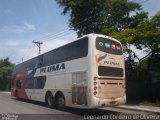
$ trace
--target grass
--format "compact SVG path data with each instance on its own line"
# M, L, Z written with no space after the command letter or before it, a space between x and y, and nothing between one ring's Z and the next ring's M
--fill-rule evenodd
M160 107L160 101L155 101L153 102L149 101L144 101L139 104L142 105L153 106Z

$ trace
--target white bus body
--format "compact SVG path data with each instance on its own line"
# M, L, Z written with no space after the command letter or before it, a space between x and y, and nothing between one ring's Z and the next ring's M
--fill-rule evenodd
M124 60L121 43L113 38L107 36L96 34L89 34L73 42L51 51L43 54L33 59L27 61L21 64L17 65L14 70L15 78L13 82L12 91L12 95L20 98L39 101L46 102L50 107L54 107L57 103L59 108L65 106L81 108L95 108L107 106L113 106L121 104L125 104L126 100L125 87L125 73ZM76 49L80 50L83 53L77 58L73 56L78 54L72 52ZM78 44L72 46L71 44L77 41L82 41L80 45ZM54 59L56 63L50 64L50 60L51 60ZM32 67L29 68L28 66L23 68L24 64L28 64ZM33 63L34 59L38 59L38 62ZM48 56L52 54L52 51L55 51L52 56ZM63 58L66 54L66 58L61 59L61 55ZM67 47L68 52L65 49L66 45ZM70 58L67 58L68 55ZM85 44L85 46L81 46ZM64 55L64 51L66 52Z

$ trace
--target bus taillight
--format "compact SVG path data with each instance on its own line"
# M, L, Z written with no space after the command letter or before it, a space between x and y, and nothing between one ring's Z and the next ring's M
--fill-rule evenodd
M93 86L94 91L93 94L96 95L97 95L97 77L95 77L97 76L93 77L94 83L94 88Z

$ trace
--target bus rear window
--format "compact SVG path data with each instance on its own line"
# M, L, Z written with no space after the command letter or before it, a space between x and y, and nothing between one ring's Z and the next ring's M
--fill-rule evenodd
M96 49L107 53L118 55L122 55L122 49L121 44L117 42L106 38L98 37L96 39Z
M105 66L98 66L98 75L101 76L105 76L118 77L123 77L123 69L121 68L117 68Z

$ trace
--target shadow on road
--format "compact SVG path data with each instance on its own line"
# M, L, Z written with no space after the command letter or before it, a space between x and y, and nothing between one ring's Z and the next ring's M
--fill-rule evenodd
M117 114L121 114L118 112L112 111L101 109L84 109L76 108L66 107L65 111L64 109L63 112L65 112L73 114L82 116L87 115L104 115ZM18 101L32 104L42 106L47 108L48 107L44 104L46 103L30 100L26 100L14 98L11 99ZM52 110L57 110L59 109L54 108L54 109L49 108ZM59 110L60 111L61 111L63 110Z
M73 108L67 107L65 111L73 114L82 115L80 116L89 115L104 115L117 114L121 114L118 112L112 111L100 109L87 109Z
M39 105L44 107L48 107L45 105L45 103L37 101L32 100L28 100L17 98L10 98L16 101L18 101L32 104Z

